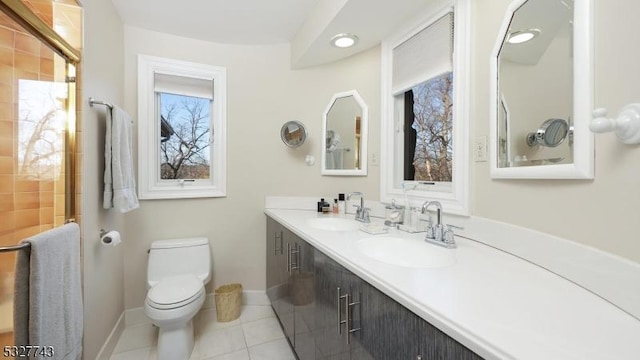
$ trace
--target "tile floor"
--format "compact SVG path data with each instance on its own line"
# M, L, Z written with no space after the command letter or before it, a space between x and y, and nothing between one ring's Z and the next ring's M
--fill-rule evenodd
M217 322L215 308L203 309L194 317L195 346L190 360L296 360L291 350L273 311L270 306L256 306L244 305L239 319L230 322L222 323ZM157 340L157 329L149 323L126 327L118 341L110 360L157 360L156 344Z

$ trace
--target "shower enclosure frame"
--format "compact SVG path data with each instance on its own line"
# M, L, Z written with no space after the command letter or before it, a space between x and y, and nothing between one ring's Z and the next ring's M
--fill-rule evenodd
M81 53L70 44L51 27L41 19L21 0L0 0L0 10L23 27L31 34L47 45L67 62L67 76L66 80L69 87L69 98L66 110L68 115L65 132L65 222L75 222L76 210L76 165L77 141L76 137L77 103L76 73L80 65Z

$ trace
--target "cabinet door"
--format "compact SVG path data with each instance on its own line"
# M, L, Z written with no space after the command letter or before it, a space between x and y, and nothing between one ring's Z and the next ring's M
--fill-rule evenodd
M266 262L267 268L266 275L267 295L272 302L276 300L279 296L280 287L283 281L284 267L287 266L283 263L284 255L284 251L283 232L280 224L267 216L266 247Z
M344 310L340 296L346 294L346 289L342 283L343 269L341 266L319 251L315 251L314 255L315 271L315 295L316 299L314 312L315 314L315 327L314 334L316 349L316 360L346 360L350 359L349 349L344 335L345 329L344 325L340 325L340 321L344 319ZM340 292L337 291L340 286Z
M271 302L273 308L284 330L286 336L292 346L295 344L294 331L294 307L291 300L290 285L290 270L292 250L295 243L291 242L293 234L271 218L267 218L267 294Z
M380 359L391 359L480 360L480 357L444 333L371 285L356 277L360 282L352 292L359 291L361 305L359 331L353 333L351 352L351 359L361 360Z
M369 296L370 285L351 272L343 268L342 273L342 284L347 290L347 297L343 302L342 306L343 316L345 323L344 337L349 350L350 359L366 360L379 359L383 358L376 358L365 345L362 340L364 334L368 334L368 326L365 315L367 314L366 309L369 309ZM380 334L376 334L376 340L380 341ZM403 359L400 357L394 357L392 358Z
M416 316L416 324L420 353L422 359L453 360L482 360L482 358L431 324Z
M315 286L314 257L315 249L310 245L301 239L298 239L297 244L298 251L292 256L292 260L295 270L292 274L291 293L292 303L294 304L295 338L295 350L300 360L314 360L316 346L314 337L315 325Z
M362 360L377 359L416 359L420 352L416 330L415 315L395 301L379 291L374 287L359 278L360 282L357 286L360 296L360 315L359 330L352 334L352 359ZM428 357L422 359L433 359Z
M284 253L283 265L282 269L283 273L283 295L278 303L278 307L277 311L285 334L291 345L295 347L296 342L295 333L295 308L292 295L293 283L293 276L296 272L296 259L299 251L298 238L290 231L283 227L282 229L283 233Z

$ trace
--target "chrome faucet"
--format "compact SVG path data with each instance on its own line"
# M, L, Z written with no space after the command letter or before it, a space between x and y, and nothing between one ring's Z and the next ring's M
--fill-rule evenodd
M436 208L436 224L434 225L430 219L427 228L427 233L425 239L425 241L449 248L455 248L456 244L454 238L453 228L463 229L453 225L446 225L446 230L442 223L442 214L441 216L442 208L441 203L437 201L426 201L422 207L422 214L427 213L429 207L433 204Z
M369 211L370 209L364 207L364 197L362 193L360 192L352 192L347 194L347 201L349 201L350 200L352 196L360 196L360 206L354 205L356 208L355 220L358 221L365 223L369 223L370 222Z

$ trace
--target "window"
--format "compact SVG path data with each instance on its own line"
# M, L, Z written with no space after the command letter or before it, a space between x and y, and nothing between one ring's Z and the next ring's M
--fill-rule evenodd
M411 206L418 206L428 199L442 202L444 212L468 215L468 146L469 122L467 103L469 87L468 72L468 0L459 0L449 4L441 12L429 14L428 20L383 42L383 110L382 129L381 200L385 202L409 200Z
M139 79L139 184L140 199L211 197L226 197L226 114L225 110L226 98L226 69L219 67L140 55L138 63Z
M400 95L404 100L404 148L402 160L396 163L403 165L403 181L433 182L448 184L452 183L453 143L452 134L453 116L452 112L453 102L453 73L450 71L442 75L426 81L415 86Z

